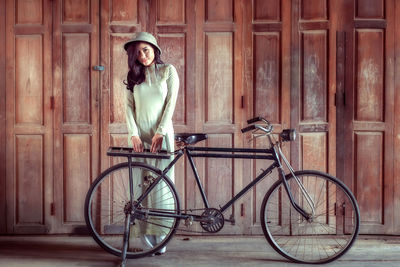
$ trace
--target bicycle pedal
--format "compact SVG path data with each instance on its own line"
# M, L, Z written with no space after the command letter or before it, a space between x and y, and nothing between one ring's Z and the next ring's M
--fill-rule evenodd
M231 225L235 225L235 219L233 214L231 214L229 218L230 219L226 219L224 220L231 223Z

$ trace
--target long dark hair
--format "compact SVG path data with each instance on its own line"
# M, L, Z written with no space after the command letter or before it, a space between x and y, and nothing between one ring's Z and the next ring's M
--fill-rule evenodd
M133 92L134 85L138 85L145 81L145 66L141 64L138 60L138 56L139 54L137 50L137 42L136 42L132 44L127 48L128 60L128 64L129 70L127 76L127 81L124 81L124 83L127 87L127 89ZM157 64L161 64L165 63L161 60L160 54L161 54L159 50L153 45L149 43L147 44L151 45L154 50L154 63Z

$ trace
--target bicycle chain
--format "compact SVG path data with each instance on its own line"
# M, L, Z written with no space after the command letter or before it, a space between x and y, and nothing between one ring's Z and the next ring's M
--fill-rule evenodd
M203 231L199 231L184 229L177 227L170 227L156 223L147 221L148 220L142 220L138 219L143 222L144 222L161 227L169 229L174 229L177 231L190 233L207 234L208 234L212 235L213 234L206 231L202 230ZM185 212L189 211L191 212L196 211L200 211L200 210L204 211L208 209L205 208L201 208L199 209L195 209L185 210ZM185 227L189 227L191 226L187 226ZM181 219L180 219L181 221L183 220Z

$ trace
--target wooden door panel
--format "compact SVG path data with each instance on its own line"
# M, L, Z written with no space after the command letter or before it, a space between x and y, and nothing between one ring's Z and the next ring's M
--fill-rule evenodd
M380 122L384 121L384 79L385 75L384 70L384 45L385 41L384 36L384 31L380 29L375 30L367 29L357 29L355 33L356 50L355 48L356 70L355 105L354 109L356 121L363 121Z
M346 8L343 18L349 22L345 24L347 46L346 51L346 65L345 104L338 109L343 109L345 128L344 138L337 143L344 142L342 150L344 161L340 162L343 169L346 183L351 186L359 203L361 216L361 233L377 233L381 234L392 233L393 229L393 204L394 199L393 190L389 189L393 187L393 139L392 130L393 125L394 89L393 82L394 72L393 68L394 22L394 1L389 0L385 1L355 1L354 10Z
M83 205L86 193L92 180L96 177L99 171L98 167L99 101L99 72L93 70L93 66L99 65L98 59L99 35L98 37L99 20L97 16L99 8L99 0L88 0L83 2L61 0L54 1L53 26L53 63L54 67L53 76L55 131L54 190L55 190L54 209L55 222L52 233L70 233L83 231L86 229L83 211Z
M156 11L157 15L157 24L161 25L164 24L185 24L186 22L185 8L186 8L185 0L173 0L166 2L162 0L157 0L157 7Z
M16 77L15 92L15 102L16 107L15 116L15 123L18 125L25 124L42 125L44 120L43 115L43 52L43 41L42 36L38 34L39 35L20 36L16 36L15 41L15 73Z
M302 49L301 54L301 81L302 79L301 88L302 92L300 101L301 109L301 123L310 123L327 122L328 115L327 98L328 93L327 86L327 40L328 40L326 31L303 31L301 34L301 45Z
M90 103L90 82L88 78L90 69L90 34L75 34L65 33L62 37L62 60L63 64L62 81L62 89L63 93L62 97L63 101L63 124L90 124L91 106L87 104Z
M294 59L292 78L291 103L292 109L291 128L296 128L299 134L298 140L292 143L291 150L292 164L295 169L317 169L335 175L336 171L335 154L335 148L336 122L334 102L332 98L335 93L335 73L336 69L335 60L335 36L336 25L334 17L336 11L334 2L309 0L293 3L292 17L293 21L292 35ZM295 27L299 27L296 33ZM299 74L298 79L295 73Z
M326 172L331 172L335 170L329 170L327 162L332 160L329 155L330 140L327 133L332 122L328 121L330 109L328 102L329 91L327 86L328 84L328 44L329 36L326 30L315 29L311 30L302 31L300 36L301 58L300 72L301 74L301 97L299 103L300 108L299 133L299 153L298 157L300 164L300 169L315 169ZM305 12L304 8L302 15L311 20L326 16L326 8L316 7L311 9L308 4ZM301 6L305 7L305 3Z
M106 12L110 12L110 21L113 22L129 22L135 24L139 23L138 22L138 0L111 0L109 5L107 6L112 8L105 10L101 10Z
M7 207L7 233L46 233L51 226L50 206L52 193L52 137L51 90L51 55L45 52L51 50L51 18L43 15L51 10L50 1L8 1L6 7L6 56L6 88L6 145L6 185Z
M89 11L91 7L91 1L89 0L76 1L62 0L61 3L62 8L61 13L62 11L61 18L63 23L90 23L90 21L91 15Z
M76 223L81 224L84 220L84 205L81 204L85 202L85 197L91 181L91 147L91 139L89 135L85 134L64 134L63 141L64 146L63 161L64 168L63 177L64 177L63 184L63 223L67 224L72 223Z
M16 11L15 18L16 24L42 24L43 20L43 2L47 2L43 0L18 0L20 1L16 1Z
M232 124L233 122L233 64L232 60L233 56L233 44L232 33L206 33L205 44L206 42L205 53L206 62L205 93L205 105L204 109L205 115L205 124L212 123L221 125Z
M122 48L125 42L126 42L132 38L131 34L123 34L125 35L118 34L114 34L110 36L110 42L111 46L110 53L110 57L112 61L112 66L110 69L110 74L112 78L112 82L110 88L110 100L112 104L110 107L110 117L109 119L111 124L116 126L120 126L121 124L125 124L125 110L126 90L126 85L124 85L123 81L126 81L127 67L127 56L125 50Z
M281 39L280 32L273 32L259 33L255 32L253 36L254 65L254 110L254 114L264 114L265 117L273 123L279 123L281 118L280 101L281 96L280 87L280 72L281 62L280 55Z
M217 22L227 21L228 22L233 22L233 0L205 0L205 21L212 22L212 21Z
M254 21L257 22L274 21L276 22L281 21L282 1L278 0L271 0L267 1L263 0L254 0L253 2L252 9L254 13Z
M384 188L385 182L383 178L383 164L384 157L383 153L384 141L383 134L378 132L377 133L355 132L354 135L355 163L355 169L354 174L355 178L354 193L360 206L361 222L364 224L384 224L384 218L385 208L384 206L385 190Z
M384 225L385 210L384 205L385 192L384 185L392 179L383 180L384 174L383 164L385 160L383 149L385 145L384 138L385 125L384 110L384 78L385 76L384 65L385 58L384 53L384 43L385 45L384 32L382 29L356 29L355 34L355 72L354 113L354 134L354 191L360 207L361 217L361 222L365 225ZM358 14L360 16L370 16L365 11Z
M301 19L308 20L317 20L321 19L324 20L328 19L328 2L330 1L324 0L302 0L301 7L300 5L301 12L300 17L301 15Z
M24 135L20 134L15 136L15 152L17 156L15 170L16 168L16 174L15 178L16 184L16 227L30 225L41 226L45 226L45 205L43 197L45 188L44 187L44 177L43 136L41 135Z
M324 172L328 172L328 163L331 159L328 156L328 138L327 133L323 132L321 133L303 133L300 137L300 144L302 153L301 157L302 165L302 169L307 170L318 170Z
M364 19L371 18L375 19L380 18L384 18L385 6L385 0L355 0L355 11L356 17L361 18L366 18Z
M210 138L202 145L206 146L227 147L242 147L242 136L240 130L242 123L243 110L242 101L243 92L241 72L242 57L240 53L243 41L242 30L242 1L196 1L196 48L197 53L196 60L196 89L195 94L197 105L195 112L196 116L196 131L208 133ZM203 183L206 187L210 206L217 208L232 198L243 187L242 172L243 160L219 159L197 159L198 168L205 171L199 173L204 179ZM221 233L243 233L243 217L240 212L243 198L237 202L224 213L225 219L234 216L236 221L235 226L226 227ZM196 205L202 206L197 200Z
M253 1L253 6L246 6L244 23L246 28L245 45L245 74L244 87L247 106L246 115L243 120L257 116L261 116L272 122L276 133L290 126L290 113L288 108L290 104L290 57L290 1L274 1ZM251 234L262 234L260 222L260 210L262 201L268 189L278 178L277 171L273 173L251 190L251 194L243 199L245 207L242 211L246 221L244 232ZM262 169L266 169L271 162L263 160L245 160L243 171L243 185L251 182L253 178L260 174ZM261 138L251 141L252 135L247 133L244 146L258 148L266 148L268 143L267 138Z

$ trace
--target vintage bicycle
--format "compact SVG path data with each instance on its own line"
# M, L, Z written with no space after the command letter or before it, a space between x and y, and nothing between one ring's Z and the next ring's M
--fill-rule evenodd
M195 147L196 143L207 139L207 134L176 134L175 139L180 145L176 151L170 153L163 151L156 153L145 152L135 153L132 148L120 147L110 147L107 154L114 157L125 157L128 161L114 165L100 174L92 184L87 194L85 204L85 217L87 226L94 239L103 249L121 258L123 266L128 258L137 258L154 254L164 248L176 232L181 221L187 226L197 221L205 233L216 233L222 229L225 221L234 221L224 217L224 212L237 200L277 168L280 177L268 190L261 205L260 219L263 232L268 242L278 253L294 262L315 264L330 262L338 258L351 248L359 232L360 217L358 205L352 193L343 182L329 174L313 170L294 171L281 149L282 142L295 140L296 134L295 129L285 129L278 135L273 133L273 125L264 118L257 117L247 121L250 125L241 132L253 131L253 138L266 137L268 148L239 148ZM195 157L210 158L263 159L269 165L246 186L222 207L217 208L210 205L204 190L194 161ZM195 180L205 207L199 212L188 209L182 210L179 198L174 185L167 175L168 171L173 167L182 156L186 157L193 171ZM171 159L169 164L163 171L141 161L142 158L163 159ZM154 238L150 243L149 237Z

